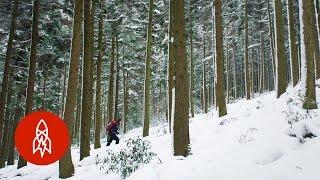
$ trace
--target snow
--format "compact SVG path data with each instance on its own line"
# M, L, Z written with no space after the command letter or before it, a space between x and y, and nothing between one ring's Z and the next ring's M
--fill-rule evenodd
M228 105L228 115L220 118L215 110L211 110L209 114L199 114L190 120L191 155L187 157L173 157L172 152L172 140L171 135L167 133L167 125L163 124L150 129L150 136L145 139L151 141L152 149L157 155L150 163L143 166L126 179L131 180L151 180L155 179L172 180L182 179L187 180L199 179L238 180L302 180L306 179L313 180L320 179L318 169L320 162L320 110L306 111L302 109L301 94L302 88L300 83L296 88L289 87L287 91L280 99L276 99L276 93L272 92L264 94L252 100L242 100ZM124 140L129 138L138 136L142 134L142 127L133 130L122 136L119 146L112 145L107 148L105 139L102 140L102 148L97 150L91 150L91 156L79 162L79 147L73 147L72 151L73 161L75 165L75 175L69 179L93 179L98 180L102 179L117 180L121 179L119 174L106 174L96 163L96 158L103 157L109 148L116 151L125 146ZM0 170L0 179L58 179L58 163L46 166L29 165L16 171L16 166L9 166ZM292 111L302 115L299 122L287 123L291 119L286 114ZM306 132L311 133L319 137L309 138L302 138ZM320 88L317 88L318 105L320 103ZM316 83L320 86L320 80Z

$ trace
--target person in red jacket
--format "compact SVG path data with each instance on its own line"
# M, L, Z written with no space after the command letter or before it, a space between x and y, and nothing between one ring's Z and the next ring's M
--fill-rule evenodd
M111 141L115 140L117 145L118 143L119 145L119 139L117 135L119 134L118 129L119 131L120 124L122 120L120 119L116 119L118 120L113 119L112 121L108 123L106 131L107 131L108 135L107 147L108 146L113 142Z

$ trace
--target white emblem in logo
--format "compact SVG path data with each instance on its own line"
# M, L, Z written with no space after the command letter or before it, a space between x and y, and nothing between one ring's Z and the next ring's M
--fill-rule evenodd
M48 127L44 120L42 118L37 125L36 130L36 134L34 139L33 140L33 154L34 154L38 151L39 151L42 159L46 151L50 154L51 154L51 139L49 138Z

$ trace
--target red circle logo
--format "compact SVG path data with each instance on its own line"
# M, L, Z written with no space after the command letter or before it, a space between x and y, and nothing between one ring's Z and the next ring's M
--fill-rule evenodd
M18 150L21 156L26 160L31 163L39 165L47 165L55 162L63 156L70 144L70 136L66 125L60 117L50 112L40 111L36 111L38 112L33 112L23 118L19 123L16 129L15 134L15 143Z

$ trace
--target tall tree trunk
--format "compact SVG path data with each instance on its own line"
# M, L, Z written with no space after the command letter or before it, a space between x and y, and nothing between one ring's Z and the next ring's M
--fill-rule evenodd
M314 64L315 54L315 41L317 41L314 31L316 28L315 24L315 20L314 5L313 0L302 0L298 2L303 4L300 5L302 13L300 16L300 21L302 20L303 24L301 32L301 36L302 50L302 57L301 78L304 85L306 86L303 107L305 109L317 109L316 93L315 88L315 68Z
M175 12L171 9L174 8L175 1L174 0L170 0L169 11L169 33L168 31L169 36L168 51L169 51L168 56L169 56L167 68L168 75L167 73L168 78L167 87L168 87L167 94L167 111L168 117L169 131L171 134L172 122L172 97L172 91L174 87L174 83L173 79L174 73L174 55L173 51L174 33L173 21L174 15Z
M269 34L269 42L271 51L272 65L271 63L272 67L273 79L275 80L276 75L275 58L274 41L274 28L272 27L272 23L270 9L270 0L267 0L267 5L268 3L267 8L268 18ZM275 83L276 82L272 83L275 84Z
M264 49L264 43L263 32L261 32L260 35L260 81L259 92L262 93L263 93L264 90L265 92L265 66Z
M8 158L7 165L13 165L14 163L15 145L15 141L14 139L16 127L20 117L21 113L23 109L19 104L15 106L15 114L13 118L13 122L14 121L11 127L10 139L10 143L8 151ZM20 90L18 90L18 94L17 99L20 100L21 100L22 95L22 91Z
M193 29L192 31L193 25L193 18L192 13L193 15L192 8L192 4L191 0L190 1L190 6L189 10L190 16L190 50L190 83L189 91L190 105L190 109L191 117L194 117L195 114L193 93L194 89L194 73L193 56ZM173 62L172 60L169 62ZM173 104L169 104L170 106ZM172 90L171 92L168 93L172 93ZM169 116L171 116L170 113ZM169 12L172 13L174 12ZM171 27L171 24L170 25ZM172 53L172 50L171 51Z
M208 113L208 109L207 94L207 88L206 77L207 79L206 74L207 74L206 71L207 71L206 68L206 52L205 41L205 37L203 37L203 61L202 78L202 97L203 109L204 113Z
M293 2L295 1L289 0L287 1L288 5L287 7L288 15L288 21L289 39L290 55L291 71L291 75L292 85L295 86L298 82L299 78L299 74L298 55L298 48L296 42L296 38L294 16L294 11Z
M173 54L175 65L174 79L175 79L174 83L173 98L174 98L173 105L173 148L175 156L188 156L190 150L189 143L190 145L189 132L189 103L188 89L187 66L186 52L185 31L185 18L184 13L185 7L184 0L176 0L171 9L169 10L175 12L172 23L174 28L173 41Z
M83 3L83 10L84 24L83 29L84 27L84 38L83 45L84 43L83 54L83 66L82 79L83 77L82 86L82 107L81 124L80 147L80 160L90 155L90 133L91 111L92 92L91 73L91 50L92 52L91 45L91 37L90 35L92 26L91 25L91 16L90 18L91 10L90 8L91 4L91 0L84 0Z
M314 35L314 39L315 37L314 41L315 45L314 44L315 48L314 50L315 56L315 62L314 62L316 70L315 69L316 73L316 74L315 78L318 79L320 78L320 57L319 40L320 40L319 36L320 36L318 32L319 32L319 28L318 30L316 24L317 20L316 19L317 15L316 12L314 18L315 27L314 25L315 28L313 29ZM315 11L314 12L318 9L319 11L319 6L313 10ZM314 4L315 7L318 4Z
M114 116L115 118L119 118L118 115L119 114L118 110L119 94L119 87L120 75L119 58L119 45L118 34L116 37L116 61L115 66L116 64L116 69L115 74L116 72L115 88L115 92L114 107Z
M15 38L16 22L18 10L18 0L14 0L14 6L12 10L11 21L9 36L6 53L4 66L3 73L2 86L0 94L0 100L1 98L0 107L0 144L1 146L1 141L3 133L2 134L4 121L6 103L7 99L7 92L9 85L10 68L12 59L13 49L13 41Z
M64 113L65 97L66 86L66 82L67 76L66 78L67 74L67 66L65 63L64 67L63 80L62 92L61 107L61 117L62 117Z
M215 84L215 99L219 112L219 117L223 116L227 114L227 110L226 106L225 97L224 86L225 88L224 75L224 58L223 41L223 37L222 16L222 4L221 0L215 0L214 7L215 5L215 21L214 19L215 25L215 53L216 51L215 58L216 77Z
M283 17L282 12L282 7L281 0L274 0L275 9L274 14L275 12L275 35L276 39L275 39L276 61L277 65L275 66L277 67L276 71L277 78L276 76L277 82L276 86L277 88L277 98L279 98L282 94L286 92L287 84L287 69L286 64L284 35Z
M123 132L126 133L127 131L127 123L128 119L127 116L128 106L129 92L128 94L129 90L128 81L129 76L128 75L128 71L124 69L123 72L123 86L124 90L123 91L123 115L124 127Z
M245 6L244 23L244 63L245 85L246 99L249 100L250 98L251 80L249 71L249 62L248 58L249 54L248 49L248 14L248 7L247 0L245 0Z
M67 92L65 104L65 109L63 112L63 118L67 126L70 133L72 132L73 128L75 110L77 98L78 84L79 59L80 58L81 44L82 19L83 19L82 13L83 7L83 0L75 0L74 13L73 31L72 40L71 55L69 65L69 75L67 88ZM66 178L71 177L74 173L74 166L72 162L71 152L70 145L66 152L60 160L59 163L59 178ZM70 142L72 142L71 133L70 135Z
M151 53L152 47L152 30L153 10L154 6L153 4L153 0L149 0L149 10L148 21L147 40L146 54L145 67L144 87L144 114L143 133L143 138L149 135L150 114L150 88L150 81L151 71L150 67L151 59L152 51Z
M25 115L28 115L31 111L32 113L33 104L34 86L35 82L36 68L37 54L38 36L39 36L38 32L39 18L40 4L40 0L34 0L33 9L32 31L31 44L31 49L29 61L29 71L27 88L26 101L25 111ZM23 159L21 155L19 157L18 165L18 169L27 165L27 161Z
M104 20L102 12L103 8L103 2L101 2L100 7L101 11L100 15L99 24L98 44L98 51L97 67L96 94L96 114L95 133L95 139L94 148L96 149L101 147L100 139L101 127L101 86L102 66L102 59L104 50L103 47L103 32Z
M235 49L235 45L232 46L233 56L233 77L234 85L233 83L234 89L234 99L236 100L238 98L237 85L237 75L236 66L237 68L235 57L236 52Z
M107 119L109 123L113 118L114 117L113 113L113 111L114 105L113 107L114 85L114 72L115 74L114 66L115 62L114 64L115 56L114 58L115 46L115 36L114 38L113 36L112 41L111 58L109 82L108 97L108 110Z
M226 75L226 100L228 104L229 102L229 93L230 89L228 88L230 88L229 83L230 79L229 78L229 50L228 52L229 48L227 43L226 50L227 48L226 52L226 56L225 60L226 59L225 63L226 67L225 69Z
M2 144L0 150L0 168L3 168L5 165L6 160L7 162L7 155L9 143L9 137L10 131L9 133L10 127L10 121L12 121L10 114L12 109L8 106L5 113L5 121L4 126L2 140L1 138ZM12 86L8 87L7 101L8 105L12 103ZM11 81L13 81L12 75L14 74L11 71Z

